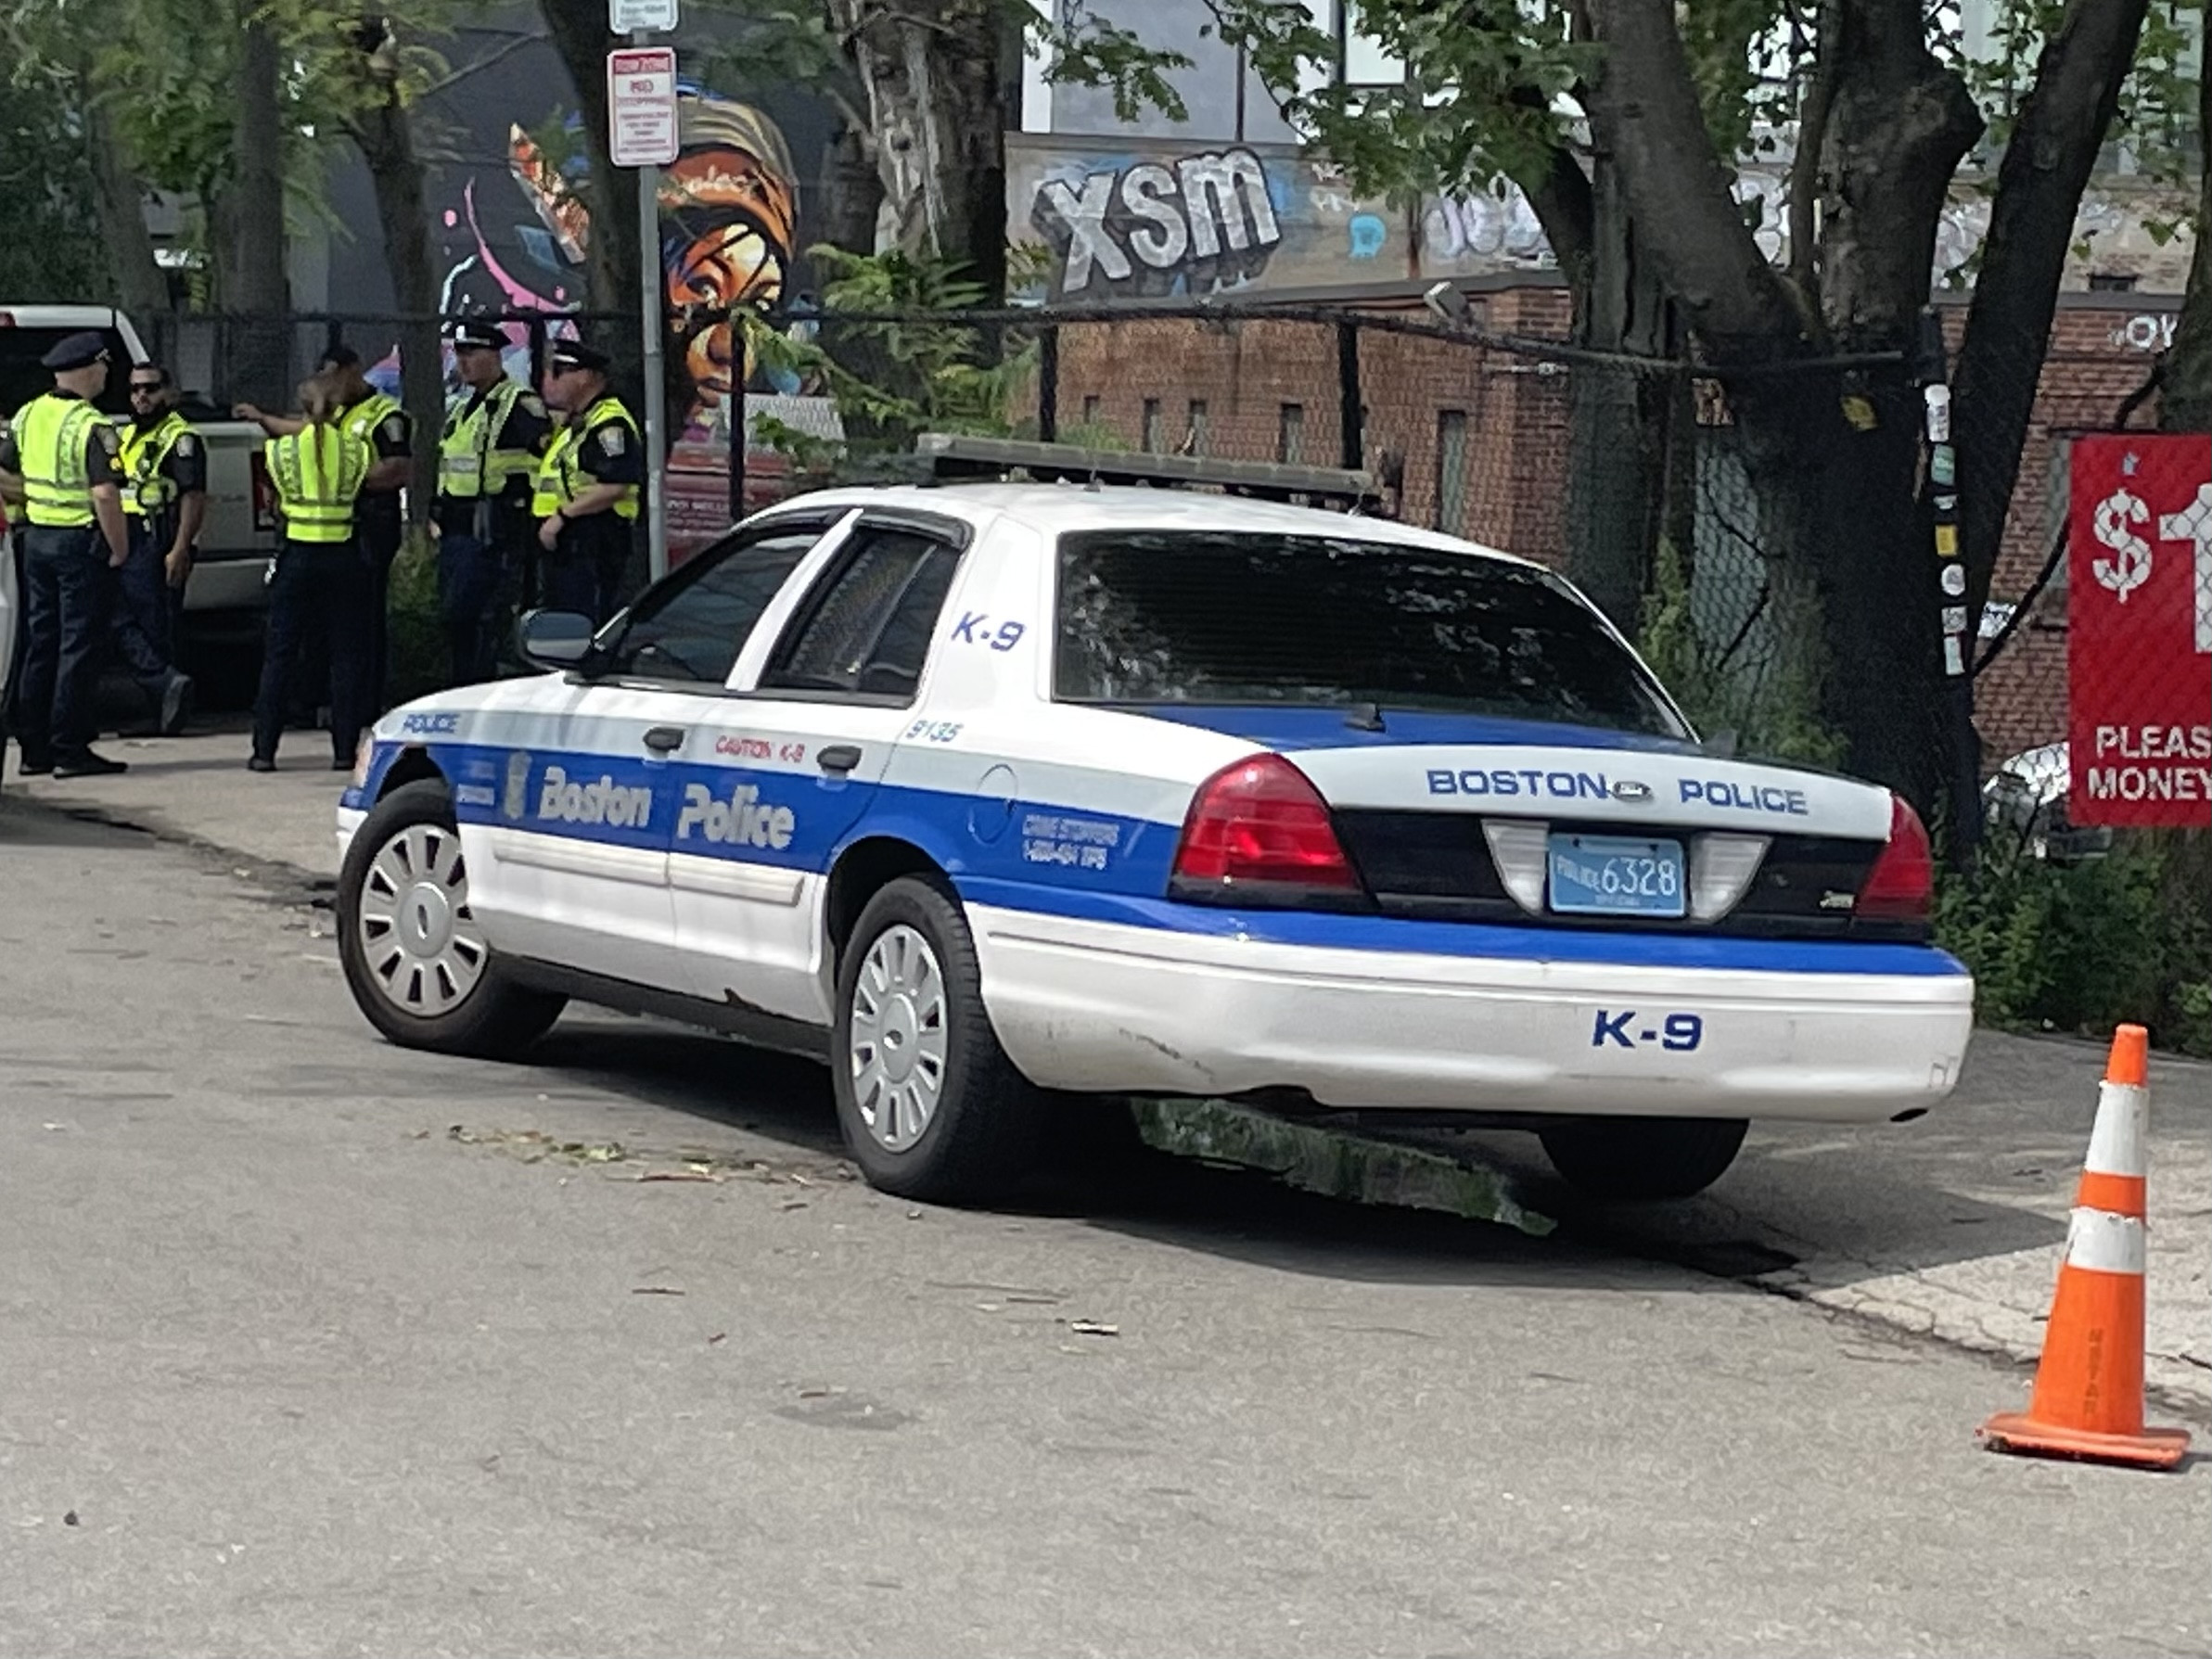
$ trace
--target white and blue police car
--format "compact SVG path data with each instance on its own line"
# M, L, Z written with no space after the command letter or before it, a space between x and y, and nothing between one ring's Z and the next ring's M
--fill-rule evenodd
M1136 1095L1231 1097L1288 1113L1326 1111L1533 1129L1569 1181L1609 1198L1687 1195L1723 1173L1752 1118L1860 1122L1916 1118L1953 1090L1972 1026L1972 979L1928 939L1931 855L1913 810L1881 786L1712 753L1623 638L1570 585L1537 564L1381 518L1259 497L1285 482L1357 499L1362 474L1117 457L1156 485L1001 479L823 491L761 512L650 588L595 636L583 618L533 613L518 637L543 673L424 697L377 722L340 807L340 940L346 976L365 1016L394 1042L475 1056L516 1053L549 1028L568 999L664 1015L827 1058L844 1139L872 1183L914 1198L978 1201L1017 1180L1068 1116ZM1057 447L938 440L940 474L1000 462L1051 478ZM1167 489L1183 466L1231 492Z

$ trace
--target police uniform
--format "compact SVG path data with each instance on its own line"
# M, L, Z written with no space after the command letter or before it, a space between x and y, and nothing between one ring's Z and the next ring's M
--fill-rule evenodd
M540 400L526 388L504 376L486 389L464 387L449 404L441 442L439 491L434 510L439 531L439 593L454 683L485 681L495 673L501 616L512 600L512 584L520 572L531 539L533 472L552 425ZM489 324L463 324L453 331L455 351L501 351L506 342L500 329Z
M174 620L181 595L169 585L166 563L175 540L183 498L206 491L207 459L203 442L189 423L173 409L150 422L134 419L122 428L120 457L124 474L123 505L130 530L131 554L117 574L112 632L119 657L160 709L159 725L163 734L175 734L186 716L192 682L174 668Z
M263 449L267 474L276 492L285 532L270 583L270 605L262 673L255 706L251 771L271 772L283 728L288 687L303 646L319 640L326 646L328 662L333 770L352 768L362 728L375 716L370 700L373 574L357 543L357 511L366 476L377 457L373 443L342 418L268 440Z
M123 485L119 437L112 424L83 396L58 389L25 403L0 441L0 468L24 479L25 495L21 538L27 629L15 724L25 773L54 772L65 777L123 772L125 765L92 753L101 627L111 555L95 511L95 490ZM60 375L105 360L106 342L96 331L66 338L44 356L42 365Z
M607 394L571 416L560 435L559 452L551 479L553 515L563 521L554 550L544 563L543 604L549 608L584 613L602 624L614 614L631 555L633 530L646 474L644 444L636 421L619 399ZM555 344L548 359L554 366L606 371L606 355L577 341L566 340ZM570 517L567 510L585 490L603 483L622 487L611 507Z
M403 542L404 525L400 491L378 491L361 494L355 517L358 547L368 564L373 590L368 613L370 630L368 701L373 711L385 708L389 661L388 589L390 571ZM376 462L412 457L414 443L414 421L396 399L373 389L367 396L345 410L339 420L346 432L370 445ZM350 348L341 348L326 359L346 366L360 361Z

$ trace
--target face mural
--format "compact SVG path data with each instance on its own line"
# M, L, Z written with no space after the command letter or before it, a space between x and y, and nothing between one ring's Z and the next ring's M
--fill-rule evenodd
M695 310L741 304L773 306L784 298L795 257L799 198L789 147L775 121L760 110L688 82L679 83L679 157L662 172L658 195L664 296L670 313L665 347L688 386L679 441L702 444L726 440L729 396L736 376L751 377L754 366L727 321L693 316ZM441 214L446 275L441 305L449 313L543 312L551 319L584 304L591 216L579 189L588 176L580 141L570 143L575 158L557 167L526 129L515 123L507 135L509 194L481 173L464 184L459 203ZM527 328L510 323L509 373L528 376Z

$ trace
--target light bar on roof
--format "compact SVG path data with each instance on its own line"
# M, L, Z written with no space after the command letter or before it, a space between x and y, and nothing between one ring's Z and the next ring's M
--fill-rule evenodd
M1230 494L1380 512L1385 504L1380 483L1371 472L1189 455L1114 451L1074 445L923 432L915 440L915 454L930 461L937 479L1004 478L1021 473L1040 481L1068 481L1218 489Z

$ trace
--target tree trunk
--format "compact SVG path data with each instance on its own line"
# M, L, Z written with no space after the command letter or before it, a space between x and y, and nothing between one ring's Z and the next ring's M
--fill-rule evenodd
M238 317L230 355L231 383L224 395L286 409L292 404L292 346L285 256L285 214L278 44L256 0L237 0L235 15L240 31L234 146L237 174L227 202L229 263L218 279L224 310Z
M1979 126L1963 85L1928 54L1917 0L1849 0L1833 8L1840 26L1820 44L1829 73L1818 314L1765 259L1734 201L1729 172L1707 137L1693 76L1668 0L1589 0L1588 17L1605 55L1592 81L1588 110L1597 145L1618 169L1639 249L1723 376L1753 498L1746 512L1763 554L1764 606L1777 670L1803 691L1799 716L1841 736L1846 764L1931 806L1943 773L1925 715L1938 669L1935 613L1924 582L1927 541L1912 494L1918 436L1912 388L1902 373L1851 381L1826 368L1786 369L1828 350L1906 345L1926 297L1936 228L1949 178ZM1725 375L1746 366L1784 372Z
M85 125L102 237L109 252L118 303L142 329L157 328L171 308L167 283L157 262L153 241L145 218L145 195L122 149L108 108L96 96L88 96L84 108Z
M844 124L825 149L820 185L822 241L850 252L863 254L875 251L876 232L884 199L882 183L872 154L872 144L866 131Z
M636 170L614 168L607 143L607 55L618 43L607 33L605 0L539 0L548 33L573 83L590 161L588 274L592 308L619 319L593 324L584 332L613 359L615 389L642 411L642 338L638 322L643 300Z
M1989 594L2079 204L2115 113L2142 27L2146 0L2070 0L2057 30L2049 37L2003 156L1954 377L1963 555L1967 567L1969 617L1978 617Z
M993 304L1004 298L1006 268L1004 136L1008 114L1004 80L1006 9L998 0L942 0L926 16L876 0L829 0L830 12L864 90L883 197L875 246L962 263L965 277L982 286Z
M415 148L411 125L396 77L371 70L377 96L354 123L353 135L371 176L397 310L423 321L403 324L400 342L403 402L415 422L417 434L409 501L418 521L437 491L438 452L432 438L443 426L443 385L441 349L435 315L439 306L439 286L432 255L423 168Z
M2212 432L2212 166L2201 170L2196 237L2177 332L2163 366L2159 404L2159 425L2169 431ZM2201 61L2197 111L2201 147L2212 147L2212 31L2207 31Z
M1650 266L1637 257L1635 228L1616 171L1602 152L1594 163L1591 256L1577 291L1576 342L1594 350L1653 359L1650 370L1624 364L1577 363L1569 371L1569 488L1566 504L1568 576L1627 634L1637 632L1664 507L1669 416L1674 376L1659 364L1670 349L1666 297Z

